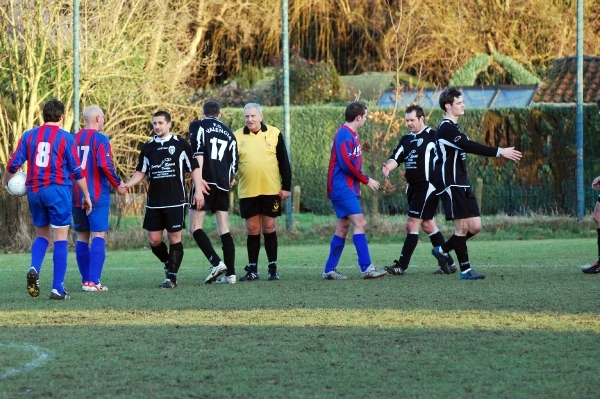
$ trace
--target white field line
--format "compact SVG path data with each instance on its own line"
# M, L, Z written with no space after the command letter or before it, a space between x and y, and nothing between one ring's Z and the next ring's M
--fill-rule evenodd
M37 346L28 344L18 344L12 343L6 344L0 343L0 347L8 348L12 350L22 350L32 352L36 357L36 358L22 366L17 368L8 368L4 370L0 370L0 380L16 374L30 371L40 366L51 359L54 354L51 350L41 348Z

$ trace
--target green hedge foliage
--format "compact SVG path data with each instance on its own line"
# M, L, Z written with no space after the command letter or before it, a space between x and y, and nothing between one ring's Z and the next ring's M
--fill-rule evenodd
M474 188L479 177L483 180L482 213L487 214L501 212L520 214L532 212L576 213L576 191L575 106L568 106L546 106L492 110L468 110L459 122L463 131L473 140L490 146L515 147L523 152L523 159L517 163L500 158L491 158L468 154L468 164L471 184ZM343 122L345 106L307 106L291 108L291 159L293 174L293 184L301 187L301 210L322 214L333 213L326 195L326 177L332 136ZM405 124L401 123L400 131L390 132L385 141L381 137L388 127L369 121L359 133L364 153L363 171L378 181L382 182L381 165L388 157L402 135L408 133ZM584 173L586 208L593 209L596 193L589 188L594 177L600 174L600 117L596 106L584 106ZM394 171L383 189L378 192L376 202L380 213L405 213L407 209L403 166ZM223 109L223 121L234 130L244 126L242 109ZM281 107L266 107L264 111L264 122L279 127L283 132L283 111ZM426 110L429 125L435 128L443 116L440 109ZM366 211L373 210L373 192L363 185L362 198ZM396 117L402 122L403 112L398 110ZM370 112L379 111L389 113L393 111L370 109Z

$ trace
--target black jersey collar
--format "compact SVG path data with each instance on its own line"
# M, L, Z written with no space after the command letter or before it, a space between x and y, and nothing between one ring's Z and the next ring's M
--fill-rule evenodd
M263 123L261 121L261 129L259 129L263 132L266 132L267 130L267 126ZM243 132L243 134L250 134L250 131L248 127L246 126L245 125Z

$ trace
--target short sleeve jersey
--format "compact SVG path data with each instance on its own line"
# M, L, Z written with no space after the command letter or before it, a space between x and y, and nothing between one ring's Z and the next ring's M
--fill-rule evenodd
M330 200L342 200L360 196L360 182L367 184L369 180L368 176L362 173L362 157L361 146L356 132L344 125L339 128L334 136L332 146L328 170L327 187L327 195Z
M202 173L202 178L209 185L215 186L219 189L225 191L229 191L229 186L232 176L237 174L238 158L237 142L235 137L229 128L216 118L212 117L207 117L200 120L192 121L189 128L190 138L193 154L193 156L203 156Z
M472 153L485 156L494 157L498 155L498 147L490 147L471 141L460 129L459 125L451 120L444 118L438 127L436 136L438 149L438 159L435 166L440 165L441 175L442 191L451 186L466 187L470 186L467 173L467 153Z
M6 169L13 174L26 162L28 163L27 178L26 186L29 193L35 193L52 185L72 186L71 174L77 180L82 179L80 163L77 153L74 138L69 132L65 131L54 125L43 125L25 132L19 141L16 149L9 159Z
M75 140L81 163L82 173L86 180L93 206L106 206L110 205L110 186L117 187L122 183L116 173L113 164L113 156L109 138L100 132L93 129L81 129L75 136ZM83 195L77 185L73 190L73 199L75 207L81 207L81 203Z
M434 169L436 157L436 144L435 137L436 131L426 126L422 131L416 134L410 133L402 137L399 143L388 159L396 161L398 164L405 163L405 176L409 185L427 182L434 180Z
M194 157L189 143L184 139L175 135L171 135L163 140L156 136L151 140L143 145L140 153L136 170L143 173L148 177L149 185L147 203L147 208L168 208L188 205L184 180L186 172L190 172L198 167L198 163Z

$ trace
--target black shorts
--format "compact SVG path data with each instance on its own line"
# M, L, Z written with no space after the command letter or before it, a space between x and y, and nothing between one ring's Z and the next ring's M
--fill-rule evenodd
M223 211L227 212L229 209L229 192L219 189L214 185L210 185L209 194L203 194L205 202L201 210L206 211L210 211L214 213L217 211ZM193 186L190 193L190 201L193 197L195 192L195 186Z
M183 230L185 227L185 220L186 206L175 206L177 207L161 208L146 208L146 210L143 224L143 228L148 231L161 231L165 229L169 232L175 232Z
M439 199L435 192L435 188L431 183L425 182L424 183L412 184L408 186L407 193L407 198L409 205L408 217L410 217L427 220L434 217L439 203Z
M475 196L470 187L457 187L453 186L446 189L441 195L445 213L446 220L459 219L465 219L473 217L480 217L480 211Z
M260 214L271 217L276 217L281 215L281 202L278 195L261 195L259 196L240 199L240 215L242 218L247 219Z

